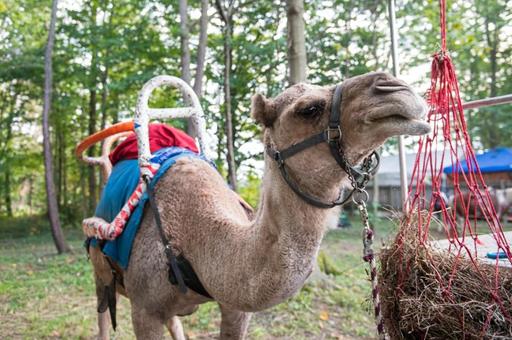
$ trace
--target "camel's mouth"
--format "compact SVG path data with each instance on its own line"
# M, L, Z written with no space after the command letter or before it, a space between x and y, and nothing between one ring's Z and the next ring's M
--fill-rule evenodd
M379 84L378 88L380 92L386 91L390 92L386 97L387 101L369 112L366 118L366 122L373 126L377 125L390 136L403 135L423 135L429 133L431 129L430 124L426 122L427 106L424 100L420 97L406 85L399 82L388 84L389 83Z
M430 124L424 120L425 116L423 109L421 112L403 112L395 113L397 112L378 114L368 118L368 122L372 124L377 124L389 131L390 135L423 135L429 133L431 129Z
M382 124L391 126L390 132L393 132L393 135L422 135L427 134L431 131L431 127L429 123L422 119L412 118L405 117L400 115L392 115L385 118L379 120L378 122Z

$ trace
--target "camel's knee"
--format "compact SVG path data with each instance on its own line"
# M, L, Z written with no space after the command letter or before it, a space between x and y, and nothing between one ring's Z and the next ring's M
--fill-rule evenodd
M246 335L250 319L252 314L240 311L232 310L220 304L221 313L222 315L221 326L220 339L244 339Z
M174 340L184 340L186 339L184 333L183 327L181 322L178 316L174 316L167 322L167 327L171 335Z

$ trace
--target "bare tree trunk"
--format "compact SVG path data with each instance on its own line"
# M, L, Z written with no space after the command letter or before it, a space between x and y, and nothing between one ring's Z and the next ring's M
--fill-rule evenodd
M7 166L4 173L4 200L6 211L8 217L12 217L13 215L12 206L11 189L11 185L10 170Z
M224 87L225 117L226 115L225 124L225 131L227 139L226 143L227 147L228 181L232 189L236 191L237 187L236 171L236 167L234 153L234 141L232 115L231 96L230 80L231 74L231 52L232 26L233 2L230 2L229 8L225 9L220 2L220 0L216 0L216 5L222 20L224 23L223 31L224 41Z
M33 199L34 184L34 180L32 176L30 177L29 178L29 187L28 200L29 214L31 215L33 211L32 209Z
M68 252L70 249L65 240L60 224L58 206L55 192L55 188L53 176L53 169L51 149L49 125L49 113L51 105L52 77L52 53L55 35L55 25L58 0L52 0L52 7L50 25L47 44L45 54L45 80L44 85L43 122L43 141L44 157L45 177L48 211L52 234L58 253Z
M91 45L92 55L89 85L89 110L88 133L90 136L96 132L97 118L97 79L98 69L97 65L98 61L98 50L96 38L97 31L96 22L96 18L98 11L97 4L92 1L91 8L91 42L90 40ZM89 214L91 214L95 211L97 196L97 187L96 172L94 167L89 167L88 169L89 207L88 205ZM93 156L96 148L93 146L88 149L88 156Z
M190 64L191 56L190 58L189 40L188 17L188 7L187 0L179 0L180 29L181 55L180 54L181 77L187 84L191 85L191 79ZM187 127L187 133L191 136L196 136L197 133L195 127L191 118L189 117Z
M231 95L230 81L231 73L231 26L226 24L224 47L224 59L225 63L224 76L224 88L225 104L226 120L227 152L228 171L229 179L232 189L236 191L237 187L236 168L234 153L234 140L232 116Z
M208 10L209 0L201 0L201 8L200 29L198 50L197 55L197 59L195 76L193 90L200 98L202 94L202 87L204 72L205 61L207 41L208 19Z
M10 108L5 124L4 132L6 133L4 142L0 144L0 164L3 168L4 174L4 185L3 189L5 209L8 217L13 217L12 206L11 179L11 171L9 162L8 157L11 151L9 147L10 142L12 138L12 124L14 119L17 101L18 97L18 93L15 93L12 97ZM7 107L7 104L4 104L4 107Z
M57 200L59 205L59 209L61 209L63 205L62 199L63 187L63 174L65 171L63 166L64 150L64 134L62 126L58 125L58 130L56 131L57 141L56 140L57 148L57 157L58 155L57 164Z
M110 62L109 58L110 54L110 45L107 45L103 52L102 57L104 61L104 69L101 75L100 81L102 85L101 101L100 105L101 117L100 127L102 131L106 126L108 117L108 108L107 99L109 94L108 89L108 83L110 66ZM112 0L112 6L107 24L106 24L109 35L113 30L113 25L112 21L115 16L115 4ZM104 17L107 13L107 9L103 7Z
M89 108L89 117L88 134L91 135L96 132L96 123L97 119L96 104L96 89L90 89ZM89 199L89 213L94 212L96 204L96 175L94 167L89 167L88 170L89 175L88 177ZM95 147L91 147L88 151L88 156L93 156Z
M63 168L62 175L62 191L61 206L66 207L68 202L67 181L67 173L66 169L68 168L67 165L67 159L65 150L67 138L66 137L66 133L62 133L62 138L61 142L62 148L62 170Z
M107 101L108 91L107 84L108 74L109 68L108 70L108 65L105 65L105 69L101 76L102 91L101 96L101 102L100 106L101 114L101 120L100 129L103 130L106 126L108 112L107 114Z
M306 81L307 75L307 65L305 43L305 24L303 16L304 14L304 5L303 0L286 0L287 10L287 30L288 52L289 76L289 81L290 85Z
M495 14L490 14L488 8L485 19L485 29L487 44L490 51L491 74L490 93L490 97L495 97L497 94L497 85L496 81L497 77L497 54L499 42L498 31ZM499 137L491 119L486 120L487 125L487 129L489 134L489 147L493 148L499 145ZM491 32L490 23L492 23L494 28Z
M181 77L186 83L190 84L191 80L190 65L189 35L187 10L188 10L187 0L179 0L180 27L181 53L180 66L181 64Z

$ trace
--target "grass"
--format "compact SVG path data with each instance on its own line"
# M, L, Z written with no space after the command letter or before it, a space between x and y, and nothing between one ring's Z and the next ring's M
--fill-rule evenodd
M56 255L47 222L41 217L15 219L0 219L0 325L0 339L93 339L97 331L96 320L94 286L91 266L82 247L83 237L77 226L65 230L66 237L73 249L73 254ZM329 231L322 244L322 251L336 269L337 275L331 275L309 281L295 297L266 311L254 314L249 331L249 339L358 339L375 337L373 321L368 300L370 287L365 270L366 265L362 260L361 223L354 217L352 228ZM220 322L220 314L216 304L210 303L201 306L197 313L183 318L185 331L189 339L209 339L217 336ZM130 307L127 299L122 298L118 306L118 329L113 336L117 339L134 339L130 316ZM376 224L378 238L386 238L395 229L391 222L380 219Z

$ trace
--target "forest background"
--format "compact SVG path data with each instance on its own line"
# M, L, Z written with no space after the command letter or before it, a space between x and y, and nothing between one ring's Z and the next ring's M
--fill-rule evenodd
M290 31L300 26L290 26L286 19L290 14L284 1L204 0L98 0L82 1L60 0L57 9L53 55L52 103L49 109L49 127L55 195L60 220L64 226L77 226L82 218L92 215L101 191L99 172L79 162L74 155L75 145L85 137L109 125L132 117L137 94L144 82L157 75L164 74L179 76L192 85L200 97L214 145L216 164L229 183L253 205L257 204L263 146L260 142L260 129L250 117L250 96L258 91L271 98L295 81L289 71L294 58L290 53ZM51 0L0 0L0 215L8 218L32 215L44 216L48 210L45 187L42 123L45 59L52 5ZM298 66L308 82L320 85L335 84L348 77L372 71L391 69L391 60L387 2L376 0L309 0L304 3L304 31L306 59ZM463 97L466 101L512 93L512 2L503 0L448 1L449 48L457 69ZM402 78L414 84L421 93L428 86L430 57L439 47L438 1L397 0L400 62ZM509 104L467 112L469 128L476 148L481 150L498 146L512 146L512 128L511 109ZM178 105L178 97L168 91L158 91L151 105L158 107ZM386 144L386 152L395 153L396 140ZM187 121L174 121L175 125L187 130ZM295 1L288 1L288 9Z

